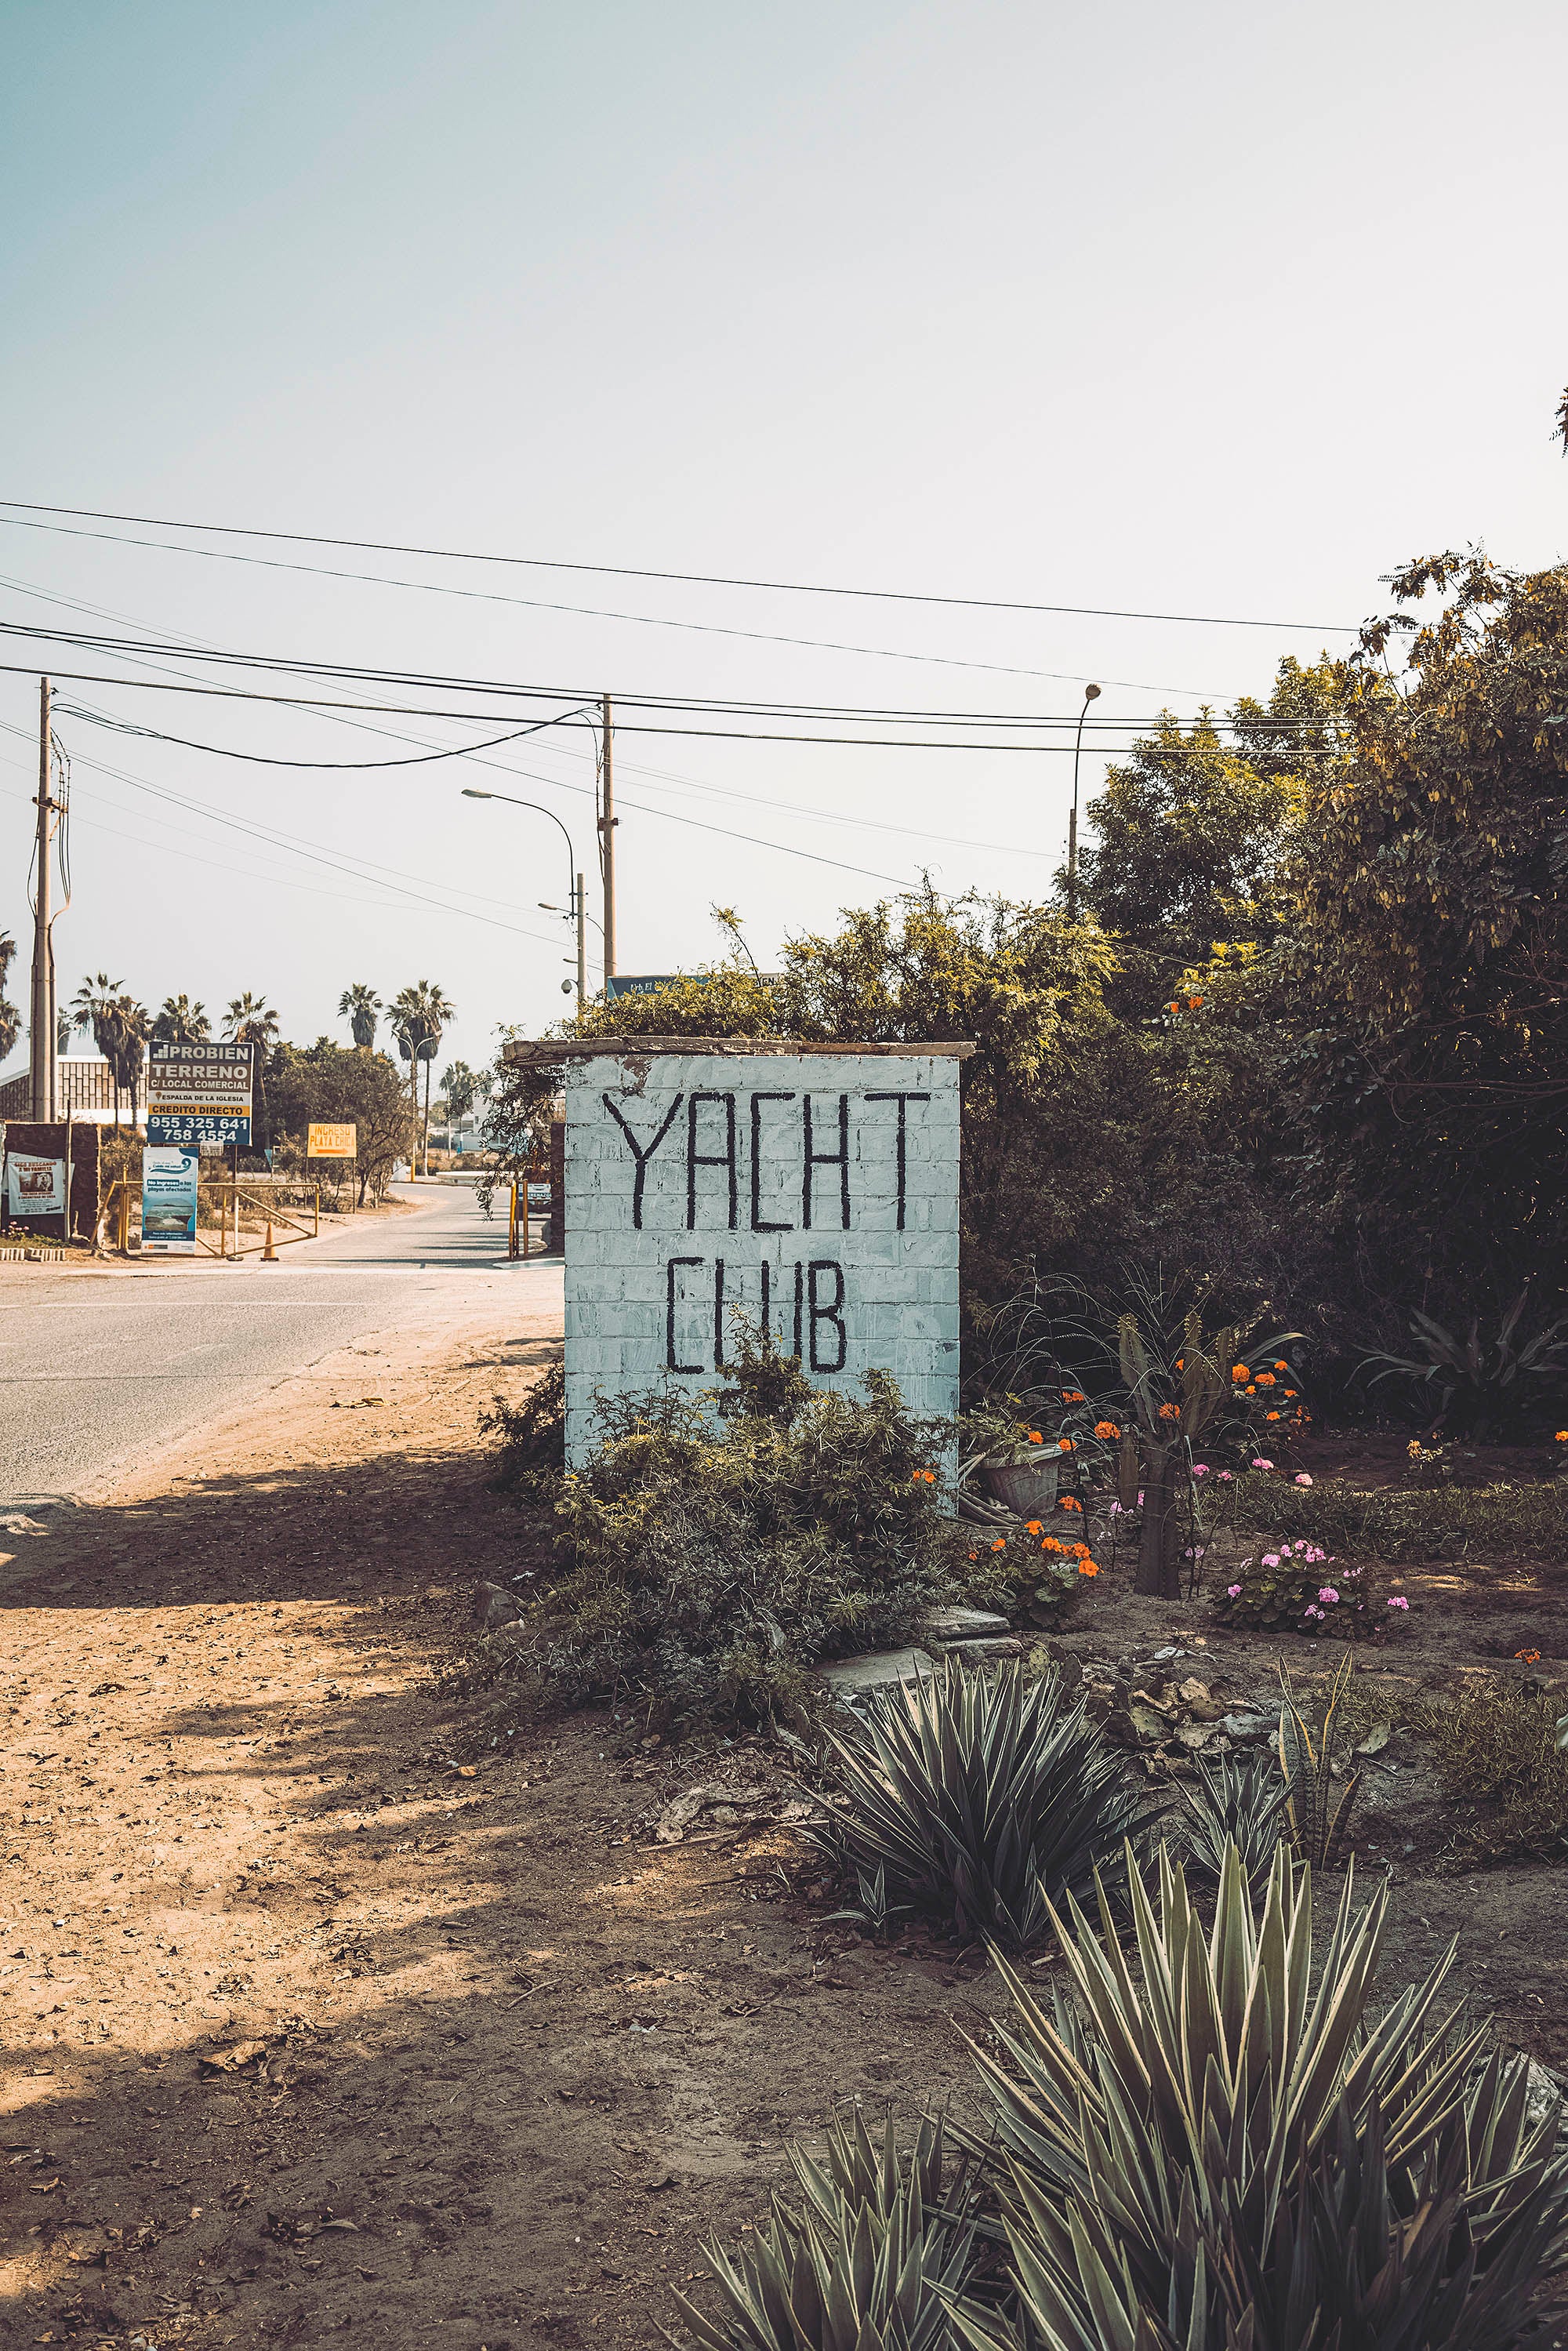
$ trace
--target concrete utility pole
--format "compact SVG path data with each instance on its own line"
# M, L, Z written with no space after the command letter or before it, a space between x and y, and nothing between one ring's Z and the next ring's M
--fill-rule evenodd
M602 746L601 752L602 792L599 828L601 839L601 860L603 883L603 934L604 976L607 983L616 971L615 850L613 833L617 820L613 812L612 735L612 698L608 694L602 699Z
M50 893L51 817L57 809L51 797L51 683L47 676L40 679L40 728L34 948L31 973L30 1016L30 1065L32 1119L38 1123L54 1123L58 1115L54 958L51 934Z
M586 996L586 930L587 925L585 876L579 872L575 878L574 910L576 927L576 999L579 1011L582 1011Z

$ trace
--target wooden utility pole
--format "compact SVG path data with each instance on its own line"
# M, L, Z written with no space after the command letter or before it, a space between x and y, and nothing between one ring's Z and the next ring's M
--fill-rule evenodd
M53 949L50 930L50 895L51 819L56 808L51 797L51 683L47 676L40 679L40 727L34 947L31 972L30 1015L30 1067L32 1119L37 1123L54 1123L57 1116L57 1068Z
M601 803L598 822L601 839L601 860L603 883L603 935L604 975L607 983L616 971L615 852L613 834L616 823L613 810L612 732L612 697L607 694L602 700Z

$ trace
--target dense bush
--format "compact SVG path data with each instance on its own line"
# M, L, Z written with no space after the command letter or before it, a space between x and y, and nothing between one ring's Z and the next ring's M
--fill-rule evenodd
M497 1440L495 1486L502 1491L544 1492L564 1468L565 1412L565 1376L563 1362L551 1364L517 1404L497 1396L489 1409L480 1413L479 1424L482 1434Z
M1215 1609L1228 1624L1241 1629L1287 1629L1314 1636L1324 1633L1348 1639L1366 1631L1377 1614L1366 1589L1364 1567L1341 1564L1319 1545L1299 1537L1293 1542L1281 1538L1229 1565L1215 1595ZM1391 1595L1384 1608L1393 1610L1396 1595Z
M1155 1898L1132 1876L1133 1949L1124 1953L1103 1893L1095 1924L1071 1904L1062 1944L1071 1990L1045 2007L1031 1984L1009 1976L1017 2022L977 2058L995 2102L995 2130L973 2135L975 2151L1000 2162L1002 2210L1018 2301L1011 2317L961 2313L958 2332L969 2351L1497 2351L1519 2339L1538 2286L1568 2250L1568 2157L1553 2152L1557 2117L1526 2122L1527 2062L1482 2055L1488 2028L1437 2020L1452 1952L1374 2018L1371 1997L1388 1902L1386 1886L1357 1915L1348 1880L1321 1970L1312 1967L1312 1876L1280 1848L1263 1896L1250 1899L1235 1851L1226 1858L1211 1930L1195 1914L1181 1871L1163 1854Z
M943 1468L951 1424L915 1419L886 1374L869 1374L862 1395L811 1389L791 1359L746 1343L713 1406L672 1395L601 1401L599 1444L580 1468L538 1485L553 1503L553 1560L517 1633L490 1652L509 1675L564 1698L623 1690L676 1715L739 1711L762 1716L799 1698L818 1659L907 1639L930 1606L994 1593L998 1583L951 1512Z
M826 1734L836 1806L824 1836L860 1895L862 1914L875 1923L895 1912L916 1912L957 1933L998 1938L1015 1949L1034 1943L1049 1926L1048 1902L1087 1886L1096 1865L1145 1834L1149 1812L1103 1729L1090 1720L1055 1667L1031 1680L1015 1662L988 1672L949 1661L935 1673L875 1695L865 1707L863 1727Z

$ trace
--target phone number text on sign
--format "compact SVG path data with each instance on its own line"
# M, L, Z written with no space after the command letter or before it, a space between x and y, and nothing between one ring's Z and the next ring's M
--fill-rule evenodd
M672 1384L695 1394L721 1377L742 1323L767 1328L816 1384L854 1388L871 1368L892 1373L913 1412L951 1416L957 1404L959 1068L951 1056L801 1055L663 1055L570 1063L566 1077L566 1357L569 1456L578 1460L591 1443L595 1394L643 1394Z

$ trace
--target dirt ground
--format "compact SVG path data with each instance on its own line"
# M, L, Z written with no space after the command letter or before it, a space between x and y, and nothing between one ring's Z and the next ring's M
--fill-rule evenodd
M266 1429L212 1428L44 1534L5 1534L1 1677L0 2007L5 2157L0 2341L141 2346L415 2346L654 2345L672 2283L700 2288L706 2234L734 2235L762 2210L788 2136L813 2143L838 2102L911 2121L931 2099L974 2108L963 2031L980 2036L1001 2001L980 1956L915 1939L882 1950L831 1925L792 1832L745 1815L790 1795L777 1752L722 1740L651 1747L602 1709L468 1761L470 1711L440 1699L429 1670L464 1624L475 1579L505 1580L516 1558L512 1510L486 1489L475 1416L492 1394L517 1395L559 1344L549 1331L367 1341L268 1398ZM1568 1956L1562 1869L1457 1870L1445 1806L1397 1737L1367 1776L1362 1856L1396 1881L1390 1986L1460 1938L1459 1983L1496 2013L1502 2038L1560 2067L1568 2058ZM1427 1677L1497 1662L1499 1635L1523 1625L1548 1671L1568 1647L1563 1569L1464 1564L1403 1579L1426 1602L1406 1643L1368 1654L1367 1669ZM1215 1637L1203 1612L1135 1600L1108 1568L1058 1648L1099 1668L1172 1643L1227 1697L1266 1688L1278 1644ZM684 1790L721 1782L736 1802L664 1844L656 1823Z

